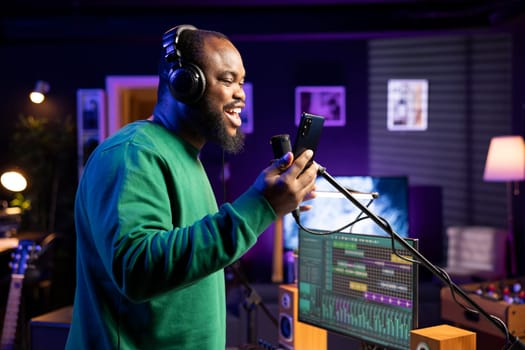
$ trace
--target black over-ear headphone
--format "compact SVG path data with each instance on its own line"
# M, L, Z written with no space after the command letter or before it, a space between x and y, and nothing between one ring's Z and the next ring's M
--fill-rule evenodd
M183 58L177 46L182 32L186 30L197 30L197 28L191 25L179 25L167 31L163 36L163 45L165 52L165 57L166 61L172 64L168 76L170 90L174 98L184 103L189 104L195 103L203 96L206 86L206 82L204 74L198 66L190 62L186 62Z

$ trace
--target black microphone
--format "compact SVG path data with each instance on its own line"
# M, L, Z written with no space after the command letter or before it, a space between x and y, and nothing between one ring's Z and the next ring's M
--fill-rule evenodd
M291 152L292 150L290 139L290 135L288 134L281 134L271 137L270 142L272 147L273 153L275 159L278 159L285 155L287 152Z
M271 137L270 141L274 155L274 159L279 159L287 153L292 151L291 143L289 134L278 134L280 135L275 135ZM301 209L297 208L291 213L297 222L299 222L300 210Z

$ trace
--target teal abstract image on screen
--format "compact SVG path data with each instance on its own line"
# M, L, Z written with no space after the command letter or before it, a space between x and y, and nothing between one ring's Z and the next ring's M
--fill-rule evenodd
M314 207L309 211L300 214L301 224L306 228L314 230L335 230L345 226L357 219L362 219L342 231L356 233L388 236L388 234L371 219L364 219L358 208L346 198L338 193L336 189L323 178L319 177L316 182L318 197L307 202ZM408 237L409 229L408 206L408 178L404 176L334 176L335 180L344 187L350 190L369 193L375 193L379 194L368 207L372 213L386 220L395 232L402 237ZM298 246L299 228L291 214L287 214L283 219L283 246L285 250L296 250ZM370 200L366 198L361 199L357 198L365 206Z

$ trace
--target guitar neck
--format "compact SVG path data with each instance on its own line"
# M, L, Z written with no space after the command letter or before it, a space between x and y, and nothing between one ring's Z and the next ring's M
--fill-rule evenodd
M23 285L24 275L22 274L13 274L11 277L11 281L5 313L2 335L0 346L0 350L9 350L14 348L17 326L20 302L21 300L21 294Z

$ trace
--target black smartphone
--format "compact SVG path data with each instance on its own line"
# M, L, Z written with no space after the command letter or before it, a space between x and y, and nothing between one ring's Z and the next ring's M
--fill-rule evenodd
M298 157L301 153L307 149L311 149L314 153L314 157L320 139L321 133L324 123L325 118L321 116L303 112L301 116L299 125L294 143L293 149L294 157ZM311 160L307 165L307 168L313 161L313 156Z

